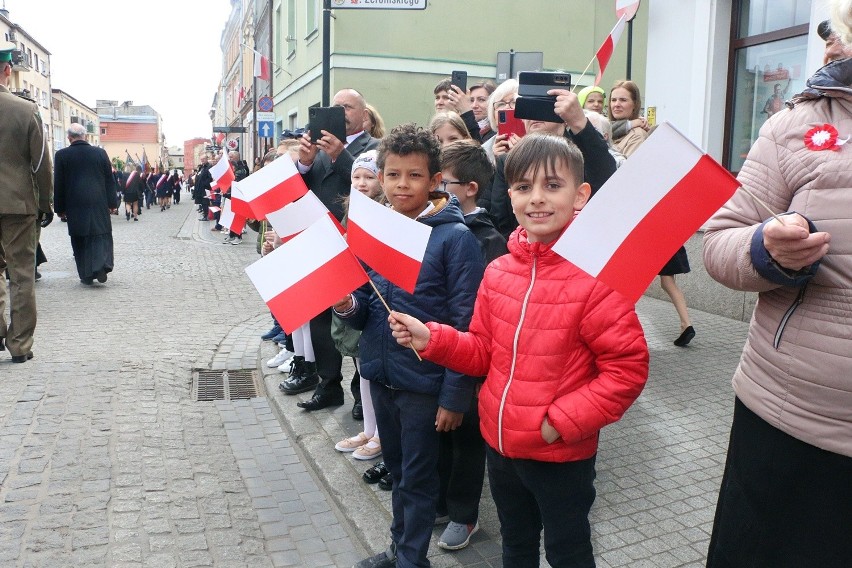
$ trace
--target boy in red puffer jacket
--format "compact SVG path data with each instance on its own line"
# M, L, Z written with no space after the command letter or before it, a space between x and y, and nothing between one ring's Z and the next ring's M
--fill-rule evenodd
M500 520L504 566L538 566L541 528L545 528L545 556L552 566L595 567L588 515L596 494L593 484L599 431L603 426L617 421L640 394L648 375L648 348L632 303L551 250L553 244L589 198L590 186L582 181L584 159L577 148L559 136L528 135L508 154L505 169L513 211L520 224L508 240L509 253L489 264L479 290L469 333L432 322L425 324L408 315L395 312L388 319L399 344L416 348L424 358L470 376L488 375L479 395L480 428L486 442L489 482Z

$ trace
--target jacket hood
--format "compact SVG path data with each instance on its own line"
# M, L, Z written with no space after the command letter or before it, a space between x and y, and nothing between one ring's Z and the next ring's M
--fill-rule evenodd
M795 96L790 102L791 106L798 102L824 96L835 97L852 97L852 58L848 58L831 62L819 69L807 81L807 88L801 93Z
M429 198L434 208L425 214L418 217L417 220L429 226L434 227L442 224L451 223L464 223L464 218L458 201L455 195L439 190L431 191Z
M479 210L464 217L466 225L473 230L473 228L485 227L496 228L489 214L484 210Z

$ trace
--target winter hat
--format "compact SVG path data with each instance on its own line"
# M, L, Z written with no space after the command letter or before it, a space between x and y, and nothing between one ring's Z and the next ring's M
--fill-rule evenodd
M589 86L580 90L578 94L578 101L581 108L583 108L585 104L587 98L592 92L596 92L601 94L606 98L605 92L603 88L596 86Z
M377 160L377 154L376 150L370 150L363 153L356 158L353 163L351 172L354 174L355 170L361 168L371 171L374 175L378 175Z

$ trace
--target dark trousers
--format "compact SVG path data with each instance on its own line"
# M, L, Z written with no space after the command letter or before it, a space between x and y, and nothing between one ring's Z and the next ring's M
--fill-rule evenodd
M202 216L204 219L208 219L208 217L210 201L209 199L205 197L206 198L202 198L201 205L201 210Z
M553 568L594 568L595 564L591 542L591 534L588 515L595 498L595 457L579 461L554 463L503 457L492 448L486 447L489 481L501 526L503 566L515 568L538 568L540 564L539 551L541 531L544 527L545 557ZM384 449L384 431L381 436Z
M342 382L342 356L337 349L331 336L331 326L332 316L331 309L327 309L314 318L310 322L311 339L316 360L317 370L321 380L316 390L316 394L338 394L343 397Z
M427 555L435 519L436 504L439 485L437 474L438 435L435 426L438 404L437 396L390 389L373 381L370 389L381 439L384 463L393 477L391 537L396 546L397 566L401 568L429 567Z
M726 464L718 501L706 565L713 568L754 567L791 568L809 567L830 568L849 568L852 564L852 458L820 449L799 440L773 427L736 399Z
M479 507L485 472L485 445L479 427L478 398L474 396L469 409L464 415L461 425L454 431L439 433L438 473L440 481L440 489L437 510L449 515L451 521L463 524L475 524L478 519Z

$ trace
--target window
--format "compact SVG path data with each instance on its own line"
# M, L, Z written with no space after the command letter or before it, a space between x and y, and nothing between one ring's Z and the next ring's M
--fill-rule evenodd
M805 74L807 48L808 20L811 10L811 0L736 0L732 22L732 37L730 55L729 95L724 150L725 167L734 172L739 171L752 145L757 138L760 128L770 116L784 108L784 102L804 89L807 78Z
M106 133L107 129L104 127L103 126L100 130L100 134L102 135L106 135L107 131Z
M309 37L317 31L319 26L319 14L320 8L319 6L320 0L307 0L306 5L306 30L307 34L306 37Z
M292 57L295 52L296 42L295 38L296 36L296 0L289 0L288 5L288 34L285 40L287 43L287 56L288 58Z

